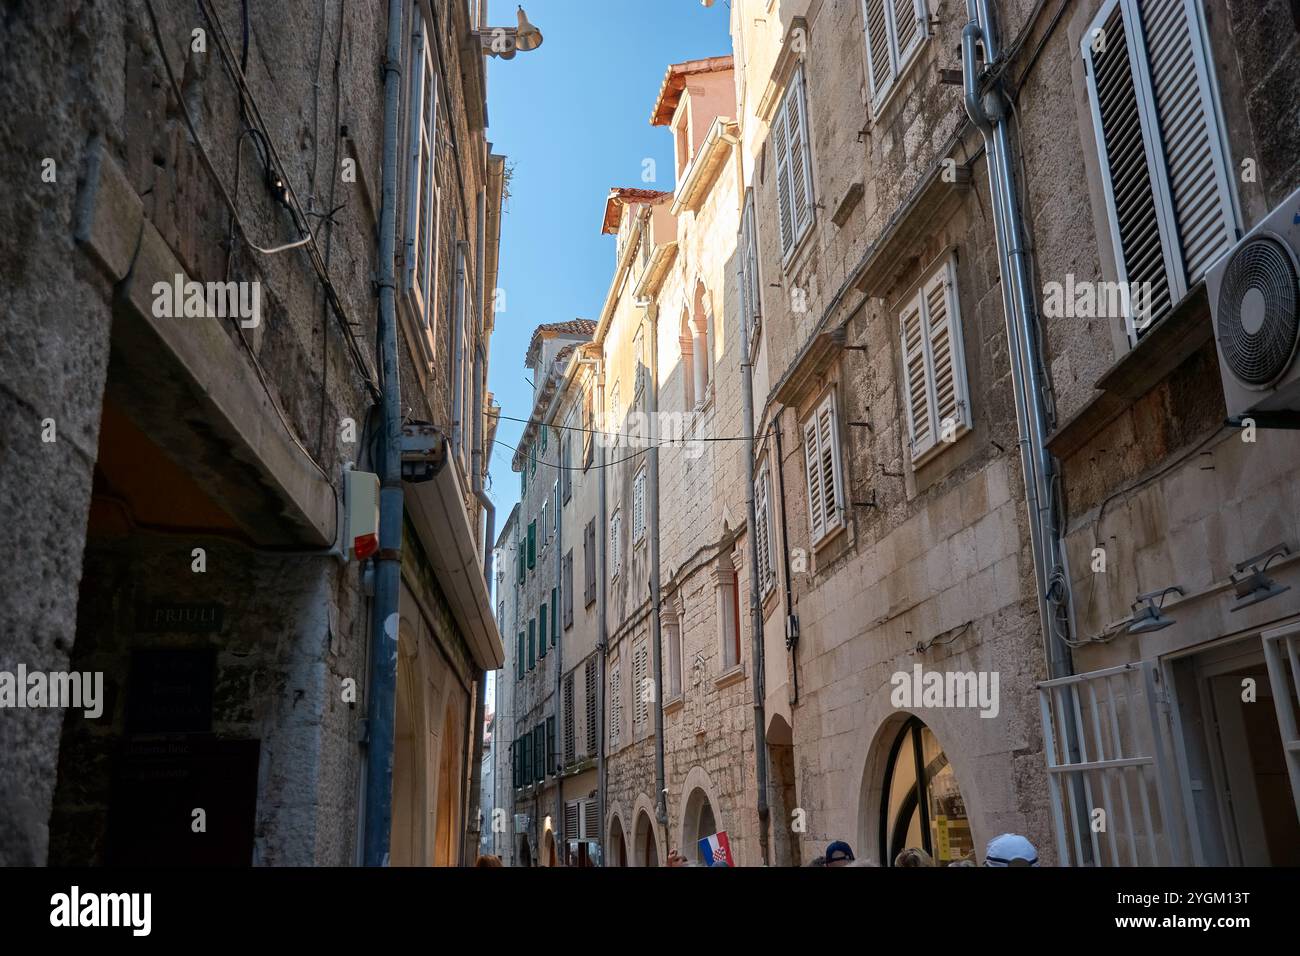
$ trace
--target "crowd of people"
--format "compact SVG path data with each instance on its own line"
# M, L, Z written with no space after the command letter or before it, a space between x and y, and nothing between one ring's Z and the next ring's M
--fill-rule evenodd
M997 836L988 843L984 856L983 867L1038 867L1039 862L1035 846L1023 835L1007 833ZM867 858L857 859L847 841L833 841L824 853L806 865L816 867L842 867L847 866L874 867L879 865ZM934 867L942 865L921 847L909 847L900 852L893 861L893 866L901 868ZM675 848L669 852L666 863L667 867L684 867L705 865L688 859ZM503 865L499 857L492 855L480 855L476 861L475 867L499 867ZM947 863L948 867L973 867L978 865L975 859L968 857ZM719 856L708 866L729 868L729 863Z

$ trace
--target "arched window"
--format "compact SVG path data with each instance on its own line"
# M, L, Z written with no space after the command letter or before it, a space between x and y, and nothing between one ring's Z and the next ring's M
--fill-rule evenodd
M940 865L971 857L974 847L966 810L953 769L932 731L918 718L910 717L894 740L886 764L879 823L880 858L883 866L891 866L900 852L913 847L922 849Z
M680 326L679 341L683 387L683 407L686 412L695 409L697 392L695 387L694 366L694 337L689 312L683 309Z
M695 402L697 406L707 403L711 382L711 368L712 315L707 305L705 289L702 283L697 283L693 305L691 321L692 343L692 365Z

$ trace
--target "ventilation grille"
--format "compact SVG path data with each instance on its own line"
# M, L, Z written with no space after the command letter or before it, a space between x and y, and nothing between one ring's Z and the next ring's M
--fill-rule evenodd
M1300 315L1297 310L1298 280L1294 256L1282 243L1268 235L1245 241L1233 254L1225 270L1216 313L1217 334L1224 361L1237 379L1245 385L1261 388L1271 385L1286 372L1294 356L1300 333Z

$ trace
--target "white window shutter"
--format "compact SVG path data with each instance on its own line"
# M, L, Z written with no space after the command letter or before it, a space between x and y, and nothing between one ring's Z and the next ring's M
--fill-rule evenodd
M868 72L873 109L877 107L891 88L895 77L894 63L887 4L893 0L863 0L863 12Z
M415 31L412 42L410 99L408 104L409 120L408 138L409 142L409 175L407 193L408 202L405 220L404 265L404 291L410 292L414 286L416 262L420 245L417 240L422 228L422 222L420 214L422 192L421 183L422 157L423 89L424 33L423 29Z
M635 541L640 541L645 534L645 505L646 475L644 471L640 471L634 480L633 499L633 536Z
M925 0L890 0L893 4L893 26L896 39L897 57L897 68L899 73L926 36L926 11Z
M752 190L747 198L745 210L743 258L748 285L746 292L746 299L748 307L748 313L752 318L752 329L756 332L759 327L762 311L758 264L758 246L756 232L754 200Z
M611 745L616 745L620 737L621 693L621 675L618 668L618 664L616 661L610 672L610 702L609 725L609 738Z
M922 297L919 293L905 308L900 318L900 339L903 364L904 398L913 460L933 446L936 439L936 431L931 416L930 407L924 320L922 313Z
M926 284L924 292L928 347L932 380L933 422L940 440L948 428L955 435L970 427L971 422L953 267L950 259Z
M825 511L821 469L819 465L817 420L815 416L804 424L805 467L806 471L811 541L815 543L825 535Z
M766 468L760 474L755 492L756 500L756 540L758 555L758 578L762 592L766 593L774 583L772 528L770 485L770 474Z
M808 137L807 108L802 69L795 70L791 80L791 87L788 93L787 128L789 148L794 237L796 246L811 224L813 217L813 202L810 147Z
M775 175L777 190L779 229L783 257L789 254L795 244L794 216L792 207L793 199L790 187L790 165L788 123L788 115L790 111L790 99L788 95L778 108L774 117L770 139L774 148L776 163Z
M1204 274L1206 267L1236 240L1236 219L1224 157L1200 16L1199 1L1146 2L1136 6L1141 18L1155 110L1164 147L1169 192L1180 241L1175 247L1181 254L1184 282L1180 295Z
M839 456L838 433L833 392L823 403L817 414L819 463L822 473L822 487L825 529L829 531L840 524L840 498L842 491L840 480L841 473Z

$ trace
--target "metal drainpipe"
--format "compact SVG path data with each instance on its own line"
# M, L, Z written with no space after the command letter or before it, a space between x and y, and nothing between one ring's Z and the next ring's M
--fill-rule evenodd
M551 602L553 621L552 633L555 646L555 668L556 672L554 709L556 734L554 745L558 748L562 734L563 639L561 634L564 625L563 614L556 605L564 601L563 562L563 535L562 494L559 489L564 476L557 468L557 481L552 494L556 531L554 540L556 571L555 599ZM555 779L556 793L556 815L553 827L556 833L556 848L557 866L563 858L565 833L564 827L563 784L560 772L562 765L561 755L557 754ZM556 456L563 468L562 438L555 443ZM542 428L548 427L543 420Z
M769 864L769 847L768 824L770 813L768 797L768 767L765 728L765 655L763 632L761 584L758 579L758 547L755 529L757 517L754 489L754 421L752 387L752 365L750 353L748 316L743 314L739 323L741 331L741 354L742 422L746 483L747 529L750 557L751 662L753 674L753 697L757 808L759 823L760 854L764 865ZM742 224L744 218L745 194L740 137L723 133L721 138L731 146L735 160L739 213ZM742 291L740 297L742 312L748 311L744 286L743 263L738 262L738 284Z
M605 821L607 788L606 739L604 722L607 669L608 636L607 605L605 581L606 568L607 480L605 461L605 445L593 436L598 452L595 463L598 470L599 500L599 522L596 537L599 543L597 549L597 566L598 651L597 724L598 801L598 844L602 866L606 864L605 845ZM593 404L597 407L604 408L604 388L603 361L597 358Z
M389 0L387 48L384 65L384 129L379 248L379 308L378 339L382 374L383 419L379 549L375 557L375 588L371 634L371 663L367 702L366 808L364 826L364 861L367 866L385 866L389 862L400 574L404 503L401 475L401 407L395 302L395 259L397 148L402 46L402 0Z
M649 380L645 385L647 399L648 441L647 496L649 545L651 618L652 622L652 656L655 726L656 818L663 832L664 846L669 846L665 760L661 634L661 601L659 480L657 346L657 304L652 302L647 307L649 367L645 373ZM641 241L647 241L643 217ZM643 688L634 688L634 694L643 694Z
M493 554L490 543L493 539L495 507L483 488L483 460L484 454L483 425L486 366L486 351L483 346L482 277L485 206L485 192L480 189L477 199L477 216L476 237L477 243L476 266L479 270L476 276L476 360L473 366L473 406L471 476L473 492L484 510L485 526L483 541L483 572L488 595L492 594L492 576ZM481 668L478 679L478 690L473 724L475 735L472 753L474 770L466 813L467 822L470 808L474 808L479 824L479 833L481 837L481 780L480 773L483 753L486 712L485 689L488 671ZM469 858L469 830L467 826L462 854L462 864Z
M456 257L454 299L453 309L455 317L453 355L453 367L450 381L452 389L451 446L454 455L459 459L463 451L463 384L465 356L464 352L466 243L459 239L456 244Z
M1074 672L1069 647L1056 637L1056 608L1061 608L1068 619L1071 597L1068 576L1055 574L1064 564L1053 498L1054 461L1046 446L1047 431L1040 344L1035 331L1035 303L1029 282L1011 151L1005 95L999 85L989 90L981 101L976 62L976 43L983 43L986 64L996 63L1001 52L987 0L967 0L968 21L961 36L966 111L983 136L989 163L989 174L1018 428L1046 664L1049 678L1065 677ZM1080 827L1088 827L1087 804L1080 780L1073 781L1073 800ZM1064 726L1065 746L1073 761L1079 759L1079 738L1071 722ZM1048 596L1055 579L1063 590L1056 602ZM1090 861L1091 846L1085 843L1085 863Z
M967 0L969 21L963 31L962 42L966 110L984 138L990 166L990 184L999 254L1014 392L1040 612L1044 631L1045 655L1050 678L1061 677L1073 672L1068 647L1055 638L1055 611L1047 595L1056 569L1062 566L1052 499L1052 477L1056 468L1046 445L1046 412L1043 401L1044 392L1034 318L1036 307L1029 283L1020 212L1018 207L1004 94L999 87L991 90L980 100L975 44L983 43L987 63L995 62L1001 52L986 0ZM1069 600L1067 581L1065 601Z
M768 825L770 814L768 799L768 769L765 730L765 676L761 584L758 577L757 515L754 488L754 419L752 389L752 366L749 349L749 323L743 315L739 324L741 332L741 373L742 427L745 471L750 571L751 661L753 673L753 708L757 803L760 851L763 865L769 864L769 846Z

